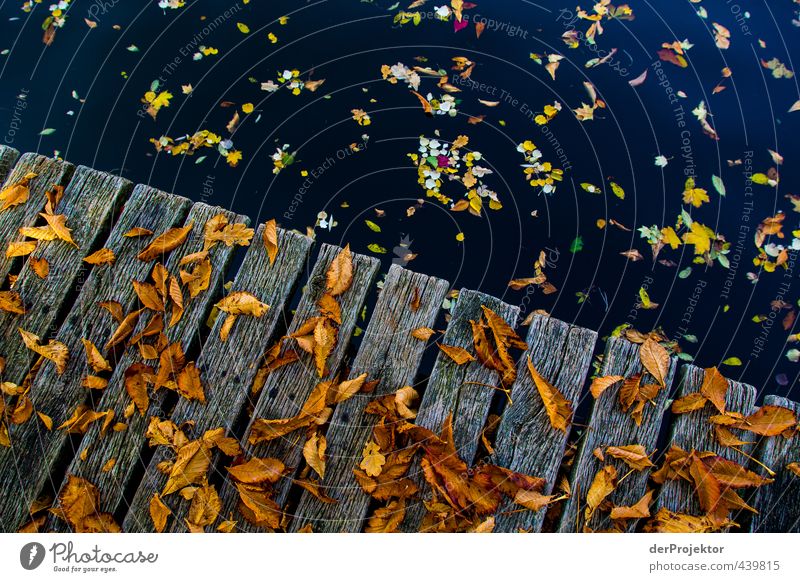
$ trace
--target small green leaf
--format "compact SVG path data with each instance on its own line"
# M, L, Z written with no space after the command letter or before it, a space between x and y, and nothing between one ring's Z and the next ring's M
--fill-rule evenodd
M712 175L712 183L714 187L721 196L726 196L726 189L724 184L721 178L715 175Z
M365 224L374 232L376 232L380 233L381 231L381 227L377 224L374 222L370 220L365 220Z
M569 248L570 252L574 254L583 250L584 244L581 236L577 236L571 244Z
M742 365L742 361L737 357L729 357L722 362L722 364L732 366L740 366Z
M38 134L41 136L46 136L54 134L56 130L53 128L45 128Z

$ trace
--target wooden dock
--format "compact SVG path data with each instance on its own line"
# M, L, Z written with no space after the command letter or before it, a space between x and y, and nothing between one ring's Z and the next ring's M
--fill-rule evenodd
M596 333L536 312L522 323L519 308L474 290L452 290L449 282L395 266L382 274L379 260L278 228L274 221L252 226L248 218L82 166L0 146L0 282L0 380L0 531L238 532L517 531L800 531L800 404L773 395L756 406L756 389L691 365L679 365L664 337L631 333L608 338L600 347ZM588 400L587 421L572 424L571 413Z

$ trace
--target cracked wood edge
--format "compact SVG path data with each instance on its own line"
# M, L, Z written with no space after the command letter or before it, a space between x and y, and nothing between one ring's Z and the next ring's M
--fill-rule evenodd
M620 477L629 472L629 466L607 455L605 462L600 462L593 454L594 448L609 446L643 445L649 453L655 449L664 413L667 409L670 390L677 366L676 358L672 358L664 387L659 392L654 405L645 406L641 425L637 426L629 413L623 412L618 403L618 395L622 382L608 389L593 403L587 427L582 433L580 446L576 455L570 477L571 497L565 502L558 530L562 532L575 532L583 522L576 523L584 507L586 495L598 470L607 464L615 467ZM627 378L642 371L639 355L639 346L621 338L611 337L607 342L601 375L620 375ZM606 498L618 506L635 504L646 492L649 471L633 472ZM598 511L588 525L595 530L611 526L606 513ZM654 379L645 373L642 378L642 384L655 383ZM635 522L629 525L630 530L635 527Z
M189 421L195 424L185 432L190 439L200 438L207 430L222 427L230 437L232 426L242 411L257 371L260 358L275 340L278 324L284 316L313 243L307 236L278 229L278 254L275 263L271 266L266 248L262 241L263 224L257 231L230 292L243 291L251 293L269 306L267 313L260 318L241 316L236 320L227 340L223 342L219 334L225 320L225 313L220 313L210 334L203 347L197 363L206 398L205 404L180 398L171 416L172 421L179 426ZM168 478L157 469L158 463L173 458L173 453L165 447L157 447L128 510L123 527L125 531L152 531L152 521L149 516L149 504L152 496L162 490ZM163 497L163 502L172 509L171 524L175 531L186 531L185 520L191 503L177 494Z
M55 337L67 346L70 356L64 374L58 375L53 366L44 366L32 385L31 398L35 409L51 417L54 427L58 427L69 418L78 405L100 398L100 393L87 390L82 384L83 377L93 373L87 365L82 339L88 339L107 357L103 349L117 325L108 312L96 304L101 301L118 300L126 313L137 298L129 281L147 279L152 265L138 260L136 254L149 243L150 237L127 238L122 235L137 225L158 233L183 221L190 204L189 200L171 195L145 186L137 186L103 247L114 251L115 259L113 265L99 265L92 268L70 312ZM43 491L64 446L69 437L65 432L57 430L48 431L35 417L28 422L11 430L12 445L11 449L0 449L0 490L14 494L0 497L0 522L4 523L4 530L15 530L21 526L31 504Z
M165 391L154 394L150 391L150 407L144 416L137 413L124 420L124 411L130 401L124 387L124 372L133 363L142 361L137 348L127 348L116 364L114 372L96 407L99 410L113 410L117 419L123 419L127 424L126 430L119 432L110 431L101 438L98 423L94 423L80 441L66 474L86 478L99 489L101 510L115 513L119 511L126 489L142 461L140 457L146 446L144 435L151 416L165 417L163 407ZM213 305L220 298L227 270L236 249L218 243L211 251L212 273L209 288L191 301L185 296L185 309L182 320L164 332L170 342L180 341L185 352L189 354L200 339L200 332ZM231 222L249 223L249 219L218 207L195 202L184 224L194 223L194 227L184 243L166 257L165 266L170 273L177 276L180 258L203 249L203 227L214 215L223 214ZM48 526L57 531L69 531L68 525L63 521L49 518ZM103 464L111 458L116 459L116 464L109 472L102 471ZM133 334L138 333L147 324L147 318L142 318ZM81 461L80 456L86 449L87 461Z
M20 154L18 150L8 146L0 145L0 183L4 182L18 158Z
M452 413L454 443L460 457L471 467L475 459L481 434L496 392L486 385L499 386L500 378L498 373L485 367L480 361L476 360L460 366L440 350L421 400L415 424L439 434L448 415ZM460 292L445 334L441 340L442 344L460 347L474 354L472 327L469 320L477 321L483 316L482 305L488 307L512 326L518 320L519 308L482 293L465 289ZM407 504L406 515L401 528L405 531L418 531L425 514L423 500L430 497L430 488L423 478L418 454L407 475L418 484L417 499Z
M392 393L404 386L413 384L426 343L413 338L409 333L417 327L432 327L450 285L447 281L415 273L394 265L390 269L351 371L350 379L366 372L369 380L380 380L373 396L357 395L339 405L333 414L327 436L328 441L326 475L322 483L330 497L339 499L339 504L324 504L305 491L301 495L296 514L290 524L290 529L295 532L309 522L316 531L331 532L360 531L370 500L356 482L352 469L360 463L362 449L370 435L376 419L363 412L365 404L374 397ZM410 308L416 289L419 293L420 305L416 312Z
M305 442L301 430L282 438L252 446L247 441L252 424L256 418L278 419L295 416L316 385L320 382L334 378L345 361L345 355L362 309L381 263L374 258L354 253L353 258L354 277L350 289L339 297L342 316L338 342L327 363L330 371L324 378L319 378L312 357L299 349L301 360L280 368L268 376L260 394L241 444L246 458L277 458L293 470L274 486L276 503L281 507L285 504L294 479L303 464L302 448ZM325 278L330 263L342 250L338 247L324 245L306 287L288 333L294 332L308 319L318 314L317 302L325 292ZM219 519L225 519L229 516L239 517L238 506L238 492L230 480L226 478L220 490L222 505ZM251 532L264 530L242 519L237 519L237 530ZM226 476L227 471L220 470Z

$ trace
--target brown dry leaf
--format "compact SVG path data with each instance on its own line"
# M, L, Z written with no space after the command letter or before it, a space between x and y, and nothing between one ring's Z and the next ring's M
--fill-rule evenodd
M131 334L134 330L140 316L144 309L140 309L130 313L121 320L118 326L105 346L106 351L115 346L125 341Z
M309 467L315 471L322 480L324 478L325 468L325 453L327 446L327 442L325 436L315 432L306 442L303 448L303 452L304 458Z
M669 372L670 360L667 350L656 341L649 337L641 346L639 354L640 360L645 370L653 376L660 386L665 387L667 376Z
M623 376L611 375L609 376L598 377L592 380L590 388L590 392L595 399L599 398L602 393L611 386L625 379Z
M797 419L793 411L783 407L772 405L764 405L753 414L730 426L744 430L763 436L776 436L797 425Z
M529 371L541 398L550 421L551 426L556 429L566 433L572 416L572 403L564 397L562 393L536 371L529 355L527 364Z
M163 312L165 308L163 300L161 295L154 285L144 282L132 281L133 286L141 304L146 308L158 312Z
M153 368L140 362L136 362L127 368L124 374L124 384L127 394L132 400L141 415L144 416L149 407L148 385L152 382L153 372Z
M164 348L159 355L159 369L154 381L154 389L158 390L163 386L175 387L170 384L177 380L177 376L183 369L186 364L185 355L180 341L176 341Z
M437 344L440 350L458 365L462 365L476 360L476 358L463 348L458 346L454 346L443 344Z
M752 441L744 441L735 436L731 431L724 427L716 425L714 427L715 438L720 445L726 447L736 447L749 445L755 443Z
M386 457L382 454L379 446L372 440L371 440L366 443L362 453L363 458L359 466L365 471L368 476L372 477L376 477L380 475L386 462Z
M41 412L37 411L37 415L49 432L53 429L53 422L51 417Z
M41 279L45 279L49 274L50 266L48 261L43 258L39 258L31 256L29 260L30 267L37 276Z
M326 292L317 303L319 309L322 316L332 320L340 326L342 322L341 311L341 307L336 299Z
M0 291L0 311L4 311L16 315L23 315L26 311L21 296L16 291Z
M515 503L533 511L537 512L555 500L555 495L544 495L541 493L534 490L526 490L520 489L513 498Z
M222 502L214 486L212 485L205 485L196 490L191 502L186 521L191 532L197 531L202 532L204 527L210 525L216 521L222 508Z
M11 258L30 255L36 249L37 243L36 241L21 241L19 242L9 242L6 251L6 257Z
M267 251L270 263L270 265L274 265L278 252L278 237L276 221L273 219L265 223L264 229L262 234L263 242Z
M38 176L33 172L27 174L19 181L4 188L0 193L0 213L17 205L23 204L28 200L30 192L29 182Z
M177 280L175 277L170 276L168 290L169 298L173 304L169 327L172 327L180 321L184 312L184 302L183 293Z
M104 301L97 303L99 307L109 312L109 313L118 324L124 319L124 315L122 306L119 302L115 301Z
M338 330L334 326L328 318L321 318L317 323L314 329L314 345L313 349L318 377L323 377L325 373L327 360L336 345L337 341Z
M69 474L67 482L58 497L58 509L54 511L67 522L76 533L108 533L119 532L120 528L114 521L112 516L107 513L100 513L100 507L99 492L93 484L82 478Z
M60 376L65 371L69 355L67 346L63 343L55 340L51 340L45 345L40 345L40 337L21 328L17 328L26 347L30 350L51 361L55 364L57 372Z
M108 384L108 380L104 378L98 376L92 375L86 375L82 380L82 386L88 389L101 390L107 388Z
M144 236L149 236L153 234L153 231L142 227L134 227L125 233L123 236L124 237L132 238Z
M411 331L411 336L421 341L427 341L431 336L435 334L435 330L427 327L421 327L415 329Z
M161 533L165 530L168 518L173 513L170 509L162 500L158 493L154 493L149 504L149 513L154 525L154 528L157 533Z
M655 465L650 460L644 446L640 445L627 445L622 447L612 446L607 447L605 451L608 455L621 460L630 467L638 472Z
M352 254L348 244L337 255L331 263L326 274L326 289L330 295L335 297L341 295L349 289L352 284L353 278L353 273Z
M800 477L800 463L796 462L793 462L786 465L786 469L788 470L795 475L795 476Z
M59 239L78 248L77 243L72 239L71 229L66 226L66 215L58 215L43 213L39 215L43 217Z
M282 462L276 459L268 458L252 458L248 461L238 465L227 468L231 478L240 483L251 485L266 483L276 483L286 472L286 467Z
M696 453L692 452L689 458L690 463L689 470L690 475L694 483L694 491L697 497L701 507L706 514L713 513L721 499L722 493L722 485L703 460L698 457Z
M113 265L115 258L114 252L110 249L106 248L102 248L86 257L82 260L85 262L92 265Z
M177 377L177 390L182 396L188 400L197 400L202 403L206 402L202 383L200 377L199 369L195 366L194 362L189 362L180 372Z
M728 380L720 373L716 367L704 369L704 375L702 384L699 392L705 397L718 409L720 413L725 413L726 409L726 396L729 386Z
M269 306L261 302L253 294L242 291L238 291L230 294L216 304L215 307L222 311L231 315L248 315L258 318L263 316L269 308Z
M644 532L675 533L707 533L719 531L725 528L736 524L729 520L718 522L706 516L698 517L686 514L678 513L673 512L665 508L661 508L651 520L644 527Z
M243 223L236 223L230 224L224 215L219 214L207 222L204 231L204 251L213 248L219 241L229 247L236 245L243 246L249 246L251 240L254 234L254 230Z
M177 451L177 457L171 469L168 480L161 495L171 494L190 485L203 484L211 459L211 452L209 446L201 439L187 443Z
M326 395L326 404L330 405L340 403L350 398L360 391L366 380L367 376L366 372L352 379L340 382L340 383L331 385L328 389Z
M654 490L648 490L645 494L637 503L632 506L624 506L614 507L611 511L610 516L612 520L625 519L637 519L650 517L649 507L652 502Z
M192 299L209 288L212 274L212 264L209 258L204 258L195 262L191 271L181 269L179 273L182 282L187 288Z
M174 227L169 229L151 241L138 255L139 260L147 262L154 260L170 252L185 242L186 239L191 231L193 226L193 222L191 222L184 227Z
M389 501L385 506L377 508L369 519L364 533L392 533L397 532L405 517L405 498Z
M104 412L94 411L84 404L80 404L75 410L70 418L56 428L59 430L64 430L70 434L85 434L91 424L103 419L103 424L101 434L104 434L115 416L113 410L109 410Z
M707 398L698 392L699 393L691 393L677 399L672 403L671 410L673 414L682 414L702 409L708 400Z
M590 487L586 497L587 507L585 511L585 520L588 522L601 503L616 489L617 483L617 471L615 467L611 465L606 465L597 472Z
M111 371L112 369L109 363L102 355L95 345L89 339L82 338L82 342L84 346L86 354L87 363L94 373L102 371Z

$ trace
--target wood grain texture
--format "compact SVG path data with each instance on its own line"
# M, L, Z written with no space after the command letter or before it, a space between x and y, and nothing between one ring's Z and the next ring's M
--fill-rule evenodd
M92 268L69 314L55 337L67 346L71 357L63 374L59 375L53 366L44 366L32 385L31 396L35 409L51 417L56 428L67 420L78 405L98 400L101 393L87 390L82 384L83 377L93 373L87 364L82 339L87 339L101 350L117 326L110 314L97 305L102 301L118 301L127 313L136 299L131 280L143 281L149 276L151 265L137 259L137 255L151 237L125 238L124 233L137 226L160 232L182 222L190 205L190 201L144 186L137 186L103 247L113 250L115 257L114 265L102 265ZM27 509L49 484L52 469L69 436L60 430L48 431L35 417L28 422L11 428L12 448L0 448L0 490L14 494L0 496L0 520L5 531L15 531L27 517ZM61 476L57 476L56 486L61 482Z
M263 354L276 339L277 324L285 317L287 308L311 248L312 241L306 236L278 229L278 256L272 266L262 239L263 224L257 231L230 292L243 291L251 293L269 306L267 313L260 318L241 316L237 319L226 342L220 339L220 333L226 314L220 314L203 348L197 363L205 393L206 403L181 398L170 417L178 427L190 421L194 424L187 434L190 439L199 438L208 430L222 427L230 437L233 424L242 412ZM154 493L160 493L168 478L156 469L158 463L174 458L174 453L165 447L159 447L155 451L126 515L123 527L125 531L153 531L152 521L149 516L149 503ZM190 503L176 494L164 497L163 501L172 508L173 515L170 522L174 531L186 531L185 520Z
M19 151L11 147L3 145L0 145L0 183L5 181L13 166L19 157Z
M67 470L67 475L76 475L87 479L98 487L103 511L118 512L126 489L134 475L141 467L141 455L145 447L144 435L151 416L166 417L166 412L162 410L166 390L150 395L150 407L145 415L133 414L130 418L124 419L124 412L130 401L124 387L124 373L131 364L142 361L137 348L127 348L118 360L108 385L96 406L97 410L113 410L116 418L123 419L127 424L126 430L119 432L110 431L101 437L99 423L92 424L82 439ZM180 341L185 352L190 353L199 340L201 328L205 323L212 306L220 297L227 269L234 252L233 248L219 244L211 249L209 256L212 263L212 273L209 288L191 301L185 293L185 310L182 318L175 326L167 328L164 332L170 342ZM178 275L181 258L203 249L203 227L214 215L223 214L231 222L247 223L249 219L216 207L197 202L192 208L184 224L192 223L194 227L184 243L168 255L164 264L170 274ZM63 521L51 519L48 526L57 531L68 531L68 526ZM103 471L103 465L111 458L117 461L111 471ZM133 334L142 330L149 320L142 317ZM80 456L85 451L86 461L81 461Z
M322 482L330 496L340 501L336 504L324 504L307 492L303 493L289 529L295 531L310 523L315 531L326 532L360 531L370 500L355 481L353 470L361 460L361 454L375 424L375 417L364 413L364 407L373 397L393 393L404 386L413 384L426 343L412 337L409 333L418 327L432 327L449 285L447 281L414 273L393 265L390 269L358 353L353 363L350 379L366 372L369 380L380 380L374 394L368 397L357 395L338 406L333 414L327 435L328 445L328 458L325 478ZM420 299L419 309L413 310L411 304L417 293Z
M470 467L474 462L482 430L485 425L492 402L497 392L489 386L500 386L500 376L496 371L488 369L478 360L459 366L448 356L440 351L421 400L415 424L439 433L448 415L452 413L454 442L458 454ZM474 354L472 327L470 321L479 321L483 316L482 306L488 307L512 326L518 320L519 308L478 292L465 289L461 291L452 312L452 316L441 344L463 348ZM406 516L402 526L403 531L418 531L425 513L423 501L430 499L430 488L422 477L418 456L408 474L420 488L416 499L407 503Z
M745 466L749 464L747 457L732 449L722 446L716 441L709 418L719 412L709 402L703 409L675 416L671 428L667 447L675 445L687 451L709 451ZM664 482L651 509L651 514L664 507L672 511L697 515L702 514L693 486L682 479ZM748 415L755 411L756 391L754 387L730 380L726 398L726 410L738 412ZM683 377L679 389L678 397L699 391L705 374L704 369L691 365L685 365L682 370ZM741 448L750 455L753 447L749 445Z
M21 156L14 167L9 172L1 189L17 183L29 172L38 174L29 184L30 192L28 199L25 203L12 207L0 213L0 283L4 281L13 268L22 261L18 258L6 258L7 243L19 241L23 238L19 233L19 227L32 226L41 220L39 214L44 208L46 202L45 193L55 184L66 186L73 174L75 169L72 164L36 154L26 153Z
M752 498L745 500L758 510L759 514L752 516L750 531L755 532L788 533L800 533L800 478L785 467L790 463L800 463L800 435L796 433L789 440L782 436L772 437L764 437L756 450L756 458L777 473L772 484L756 489ZM764 404L789 408L795 412L796 417L800 416L800 404L779 396L767 395L764 399Z
M559 528L560 532L574 532L583 530L585 498L597 472L607 464L614 465L620 478L629 472L629 466L607 455L604 463L593 455L594 448L612 446L643 445L649 454L655 449L663 416L667 408L669 391L676 369L676 363L673 357L666 379L666 387L659 391L654 403L645 407L641 424L637 426L629 413L623 412L618 400L621 383L607 389L592 405L587 428L583 432L570 479L572 496L565 502ZM611 337L607 342L601 376L619 375L627 378L642 371L639 355L640 346L619 338ZM632 505L646 493L649 472L634 472L625 478L608 498L615 506ZM593 530L607 529L612 525L607 512L597 511L588 525ZM655 383L654 379L645 373L642 378L642 385ZM631 530L636 524L630 523Z
M285 437L253 446L247 443L253 421L258 418L278 419L295 416L318 383L336 377L345 359L345 355L357 322L380 265L377 259L354 253L353 258L354 277L350 289L338 298L341 307L342 323L339 329L339 339L327 362L330 371L323 379L318 376L312 356L300 350L300 361L282 367L268 376L251 416L250 425L241 442L245 457L274 458L281 459L287 467L293 468L292 472L275 485L275 501L282 507L285 503L292 484L292 477L297 474L303 463L302 449L305 441L303 431L298 431ZM319 314L317 302L325 292L325 277L331 262L341 251L339 247L323 245L287 334L292 333L311 317ZM221 518L234 515L239 531L253 532L261 530L240 517L238 509L238 492L227 478L220 491L222 502ZM283 350L294 348L289 343Z
M55 212L65 215L67 227L72 229L72 237L78 248L60 240L41 241L31 256L47 260L50 268L48 278L42 279L30 268L30 263L26 261L13 287L21 296L27 311L21 316L4 312L0 314L0 336L4 337L3 348L7 363L4 379L20 384L31 367L35 354L24 346L18 327L45 339L57 330L59 313L67 300L71 300L85 281L83 258L90 254L106 236L107 229L124 200L130 193L132 185L127 180L81 166L77 169ZM52 367L52 363L46 362L42 368Z
M543 494L550 495L553 490L567 442L567 434L552 427L540 395L527 369L528 354L537 372L552 383L576 409L589 371L597 336L596 332L569 324L547 316L535 315L527 337L529 349L520 363L518 377L512 391L513 405L506 407L502 415L495 442L495 454L491 462L518 472L543 478L547 482ZM495 532L541 531L547 510L531 512L507 500L496 517Z

